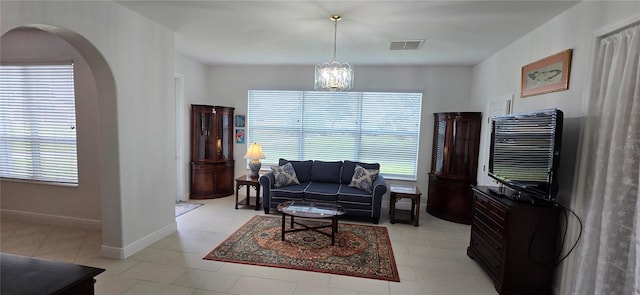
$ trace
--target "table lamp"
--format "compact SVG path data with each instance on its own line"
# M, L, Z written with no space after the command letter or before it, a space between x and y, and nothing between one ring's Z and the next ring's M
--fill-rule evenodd
M260 144L254 142L250 144L246 154L244 156L245 159L252 159L249 163L249 167L251 172L249 177L256 178L259 176L259 171L261 167L261 163L259 159L264 159L265 157Z

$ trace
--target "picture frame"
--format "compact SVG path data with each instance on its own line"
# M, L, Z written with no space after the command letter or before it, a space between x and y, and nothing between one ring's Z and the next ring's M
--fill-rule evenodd
M235 115L235 127L245 127L245 116L243 115Z
M569 89L569 82L572 54L572 49L568 49L558 53L526 65L522 67L521 76L521 97L527 97Z
M235 143L244 144L245 142L245 129L236 129L235 132Z

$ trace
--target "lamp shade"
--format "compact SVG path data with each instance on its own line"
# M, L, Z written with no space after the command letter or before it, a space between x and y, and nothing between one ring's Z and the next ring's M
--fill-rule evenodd
M248 148L247 152L244 156L245 159L264 159L265 157L262 148L261 144L255 143L251 143Z

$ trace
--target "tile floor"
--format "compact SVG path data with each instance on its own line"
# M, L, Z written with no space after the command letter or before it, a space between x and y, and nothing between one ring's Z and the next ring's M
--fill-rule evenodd
M389 224L388 209L383 207L384 212L380 225L388 228L400 276L400 283L318 273L202 260L203 256L252 216L265 212L248 209L233 209L233 196L203 201L204 205L177 218L178 231L124 260L111 260L100 257L101 233L93 231L1 219L1 252L64 261L104 268L105 272L96 277L96 295L126 294L181 294L204 295L236 294L287 295L344 294L423 294L446 295L471 294L475 295L496 294L493 284L477 263L466 256L470 227L438 219L426 213L422 207L419 228L406 224Z

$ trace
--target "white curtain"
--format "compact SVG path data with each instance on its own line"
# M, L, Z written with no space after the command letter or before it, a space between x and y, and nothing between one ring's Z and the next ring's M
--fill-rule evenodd
M640 25L637 24L622 31L601 39L595 64L589 107L583 136L578 195L585 198L584 234L577 260L573 294L640 294L640 197L638 188L640 179Z

